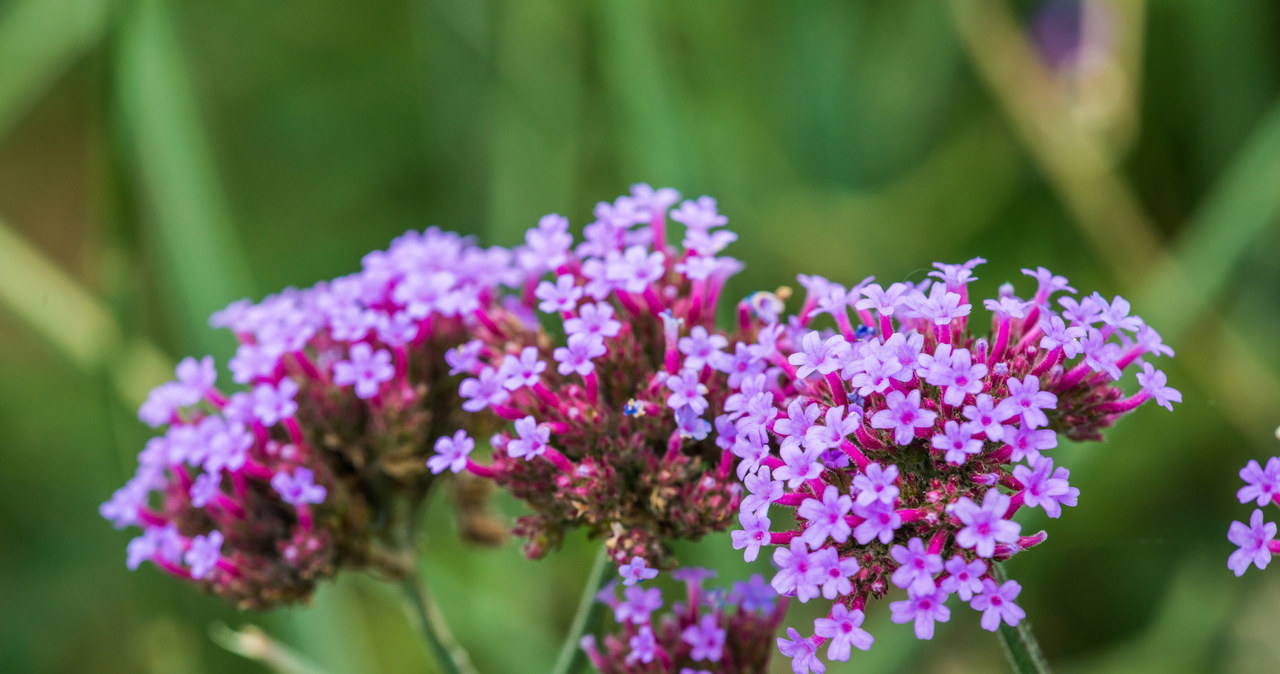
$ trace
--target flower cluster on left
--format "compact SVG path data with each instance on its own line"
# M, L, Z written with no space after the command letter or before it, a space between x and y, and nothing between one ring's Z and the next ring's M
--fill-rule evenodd
M211 326L231 329L241 344L228 364L236 392L219 385L215 360L187 358L178 365L175 380L156 387L139 410L140 420L164 432L148 441L139 456L136 474L99 509L118 528L137 525L143 532L127 545L127 565L133 569L148 560L171 575L187 580L244 608L261 608L307 598L318 582L345 568L395 568L400 540L433 478L424 462L436 440L477 422L460 414L459 377L450 374L442 354L466 341L478 314L501 314L499 287L512 282L509 250L479 248L469 239L434 228L397 237L388 249L365 255L361 271L301 290L289 289L256 303L240 300L211 317Z

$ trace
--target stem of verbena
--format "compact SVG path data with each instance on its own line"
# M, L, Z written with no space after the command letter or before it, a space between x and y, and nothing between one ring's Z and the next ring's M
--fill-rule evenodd
M601 547L594 562L569 631L563 644L552 674L572 674L580 670L587 659L580 645L583 635L594 628L599 616L600 603L596 600L596 596L613 566L605 548Z
M1050 670L1028 620L1024 619L1014 628L1002 622L998 632L1004 651L1014 672L1018 674L1047 674ZM992 563L992 574L997 584L1002 585L1007 579L1002 563Z
M446 674L477 674L466 651L459 645L446 625L440 612L421 580L416 573L410 573L401 582L401 586L412 611L416 615L421 631L441 670Z

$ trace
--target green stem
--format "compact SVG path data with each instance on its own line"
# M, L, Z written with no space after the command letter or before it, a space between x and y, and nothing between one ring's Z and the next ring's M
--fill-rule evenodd
M1004 651L1014 671L1018 674L1048 674L1050 669L1028 620L1024 618L1015 628L1002 622L999 629L999 634ZM1001 563L992 563L992 574L996 582L1001 585L1008 579Z
M580 670L587 659L580 645L583 635L594 628L599 616L600 603L596 600L596 596L613 566L604 547L598 553L592 567L569 632L562 646L560 654L553 670L553 674L572 674Z
M401 587L416 618L422 633L434 655L443 674L476 674L476 670L467 653L456 640L448 628L438 607L427 591L425 586L416 574L412 573L402 580Z

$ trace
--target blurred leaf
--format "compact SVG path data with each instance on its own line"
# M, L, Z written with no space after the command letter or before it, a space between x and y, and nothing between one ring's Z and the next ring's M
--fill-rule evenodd
M200 125L196 99L183 67L183 59L164 0L136 0L125 16L118 37L117 85L121 126L137 171L144 201L152 214L148 229L163 276L162 291L169 302L172 322L185 343L204 353L214 352L221 341L206 325L208 315L250 292L248 273L219 185L213 159Z
M4 135L38 97L50 88L75 60L100 40L107 27L114 5L113 0L24 0L10 5L0 24L0 63L4 69L0 82L0 138Z
M122 341L122 331L101 303L0 220L0 301L81 369L91 374L105 368L117 395L128 405L135 406L142 402L152 385L169 377L170 366L166 358L155 346L140 340Z

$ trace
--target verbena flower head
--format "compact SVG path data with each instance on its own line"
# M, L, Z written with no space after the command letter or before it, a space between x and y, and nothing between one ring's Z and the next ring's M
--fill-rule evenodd
M618 596L616 581L596 595L612 612L618 627L600 640L591 635L584 637L581 646L597 670L603 674L637 674L651 672L716 672L724 674L741 674L766 671L772 652L769 642L786 612L786 599L778 597L762 576L754 575L746 582L735 582L728 590L703 588L703 581L715 575L706 569L684 568L673 572L673 577L685 583L686 600L668 605L658 587L625 586L621 600Z
M732 544L749 560L766 553L778 568L771 584L776 591L804 602L820 598L831 602L831 613L808 630L792 630L778 642L797 672L824 671L823 659L848 660L853 649L869 648L873 640L860 629L868 601L897 590L906 596L890 605L893 621L912 624L917 638L930 639L936 623L950 620L949 597L954 593L983 614L983 628L1017 623L1022 614L1014 602L1021 587L1012 581L996 586L990 564L1045 541L1045 532L1028 535L1012 517L1021 507L1041 507L1052 519L1077 502L1078 490L1068 484L1069 472L1047 456L1062 434L1073 439L1101 439L1100 431L1148 399L1168 408L1182 397L1145 358L1173 354L1121 298L1077 297L1064 279L1042 268L1023 271L1038 282L1029 300L1014 296L1011 285L981 305L992 315L990 333L978 335L970 328L977 315L968 293L978 259L959 265L939 265L923 283L879 285L869 278L849 289L818 277L800 277L809 292L798 315L759 331L754 342L734 345L749 356L743 367L755 373L729 385L735 406L713 421L722 439L729 437L747 488ZM1137 369L1138 392L1127 396L1116 383L1126 369ZM810 321L821 313L832 316L837 330L814 329Z
M302 290L290 289L255 303L241 300L212 316L211 325L232 330L241 344L228 366L238 391L217 384L218 374L213 358L186 359L177 366L176 380L156 387L138 412L141 420L163 431L142 450L136 475L100 509L117 527L138 526L143 532L127 546L130 569L148 560L174 576L189 580L244 607L264 607L308 597L317 582L343 568L364 567L379 557L380 541L403 510L397 503L417 501L434 478L424 462L437 438L446 439L470 419L457 411L459 376L444 359L446 351L466 342L475 325L506 312L497 303L500 285L519 282L506 250L481 248L454 234L431 229L398 237L387 250L366 254L361 271Z
M1265 516L1261 508L1254 508L1248 524L1236 521L1229 526L1228 540L1238 548L1228 557L1228 567L1237 577L1241 576L1252 566L1262 569L1267 568L1273 554L1280 553L1280 540L1276 540L1277 524L1265 521ZM1238 490L1237 496L1241 504L1252 502L1261 507L1270 504L1280 505L1280 457L1270 457L1264 466L1252 459L1240 470L1239 475L1245 486ZM1280 440L1280 427L1275 433Z
M639 557L658 569L666 565L666 541L694 538L732 525L741 489L733 475L732 440L712 437L712 422L736 404L727 392L765 369L744 348L729 350L730 336L715 326L722 285L742 264L720 254L737 236L722 227L727 221L708 196L679 204L676 191L637 185L630 196L598 204L581 241L575 244L566 219L556 214L543 217L513 254L524 284L519 299L534 323L510 317L476 326L475 341L450 353L450 360L466 377L459 388L466 411L511 423L492 438L493 464L456 463L510 491L533 511L517 521L516 533L526 539L526 554L538 558L558 546L566 532L580 526L603 538L616 564ZM672 244L668 218L685 226L682 245ZM748 314L742 324L753 326L761 321ZM741 414L759 414L762 410L742 409Z

